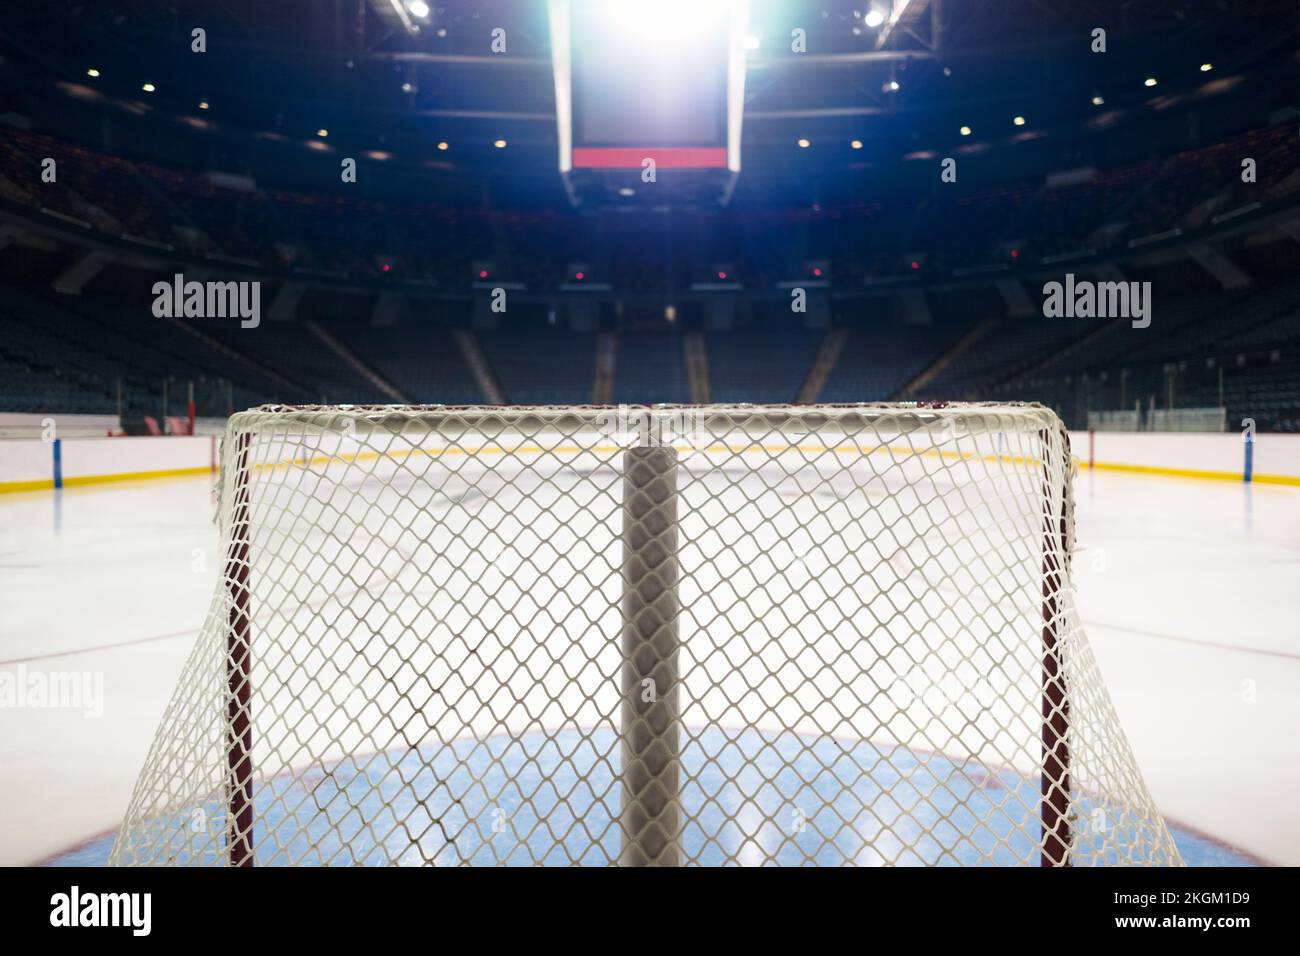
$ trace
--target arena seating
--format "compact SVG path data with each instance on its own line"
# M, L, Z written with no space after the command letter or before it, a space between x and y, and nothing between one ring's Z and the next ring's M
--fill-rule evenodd
M473 378L447 328L428 324L413 319L399 327L385 328L336 322L330 324L330 329L342 343L371 368L386 378L415 403L470 404L485 401L485 397ZM375 395L370 401L394 402L391 396ZM367 382L363 392L370 395L374 388Z
M690 401L682 344L677 334L632 333L619 336L613 395L614 403L666 402L681 403Z
M783 403L793 401L817 354L822 335L810 330L770 331L742 331L705 334L711 401L719 402Z
M484 351L496 374L509 402L519 404L585 403L591 401L597 337L593 334L557 329L544 330L520 329L480 335Z
M480 260L494 262L491 276L561 300L570 262L592 262L592 276L637 301L673 293L711 275L706 263L728 261L747 290L772 293L805 267L788 256L829 262L834 289L851 293L836 302L834 320L848 335L819 399L837 402L893 399L926 368L936 372L912 397L1040 399L1054 405L1077 427L1090 409L1130 407L1136 402L1227 403L1231 417L1255 417L1265 427L1296 431L1300 285L1276 278L1286 267L1255 268L1264 251L1248 247L1230 253L1260 279L1244 290L1225 292L1186 255L1174 264L1129 266L1128 278L1155 276L1160 291L1152 327L1134 330L1123 320L1007 318L996 296L930 290L934 322L914 327L873 315L860 296L863 279L930 276L973 264L1011 268L1011 239L1017 263L1083 248L1124 251L1131 241L1174 228L1194 229L1262 194L1270 203L1294 203L1300 148L1289 124L1279 122L1175 154L1103 168L1081 182L1050 189L1041 179L1014 179L997 187L904 197L887 195L826 208L737 208L717 213L706 230L696 212L679 216L685 241L645 244L643 231L590 221L563 209L488 209L423 203L395 204L343 194L312 195L272 188L225 189L203 175L116 156L28 130L6 128L0 143L0 203L11 215L72 217L116 241L125 236L174 246L186 253L233 256L275 277L303 268L374 285L393 275L437 288L467 290ZM114 412L120 406L130 428L144 419L179 410L192 383L201 416L270 401L387 402L395 398L356 366L357 360L416 402L466 403L486 399L451 333L469 326L468 311L432 302L388 329L328 313L328 289L300 309L299 318L316 320L351 354L346 358L298 321L264 320L255 332L233 322L155 319L106 295L60 296L10 276L0 310L0 408L23 411ZM809 372L825 333L755 311L732 331L703 331L712 401L791 401ZM592 396L597 335L568 330L551 309L550 323L517 321L473 333L508 402L587 402ZM642 302L634 315L600 326L616 331L615 402L690 401L681 334L702 324L670 326ZM1261 191L1243 189L1237 158L1246 153L1259 161ZM956 342L991 318L994 325L965 351L938 365ZM60 162L57 182L41 183L31 157L50 155Z
M246 191L215 186L206 176L100 153L29 131L8 128L0 150L0 200L52 210L90 223L98 231L187 247L197 234L211 247L197 249L281 269L304 266L341 275L380 278L383 260L410 277L445 283L465 283L474 261L495 261L510 280L545 289L567 281L566 262L598 260L599 278L629 292L660 291L702 277L701 266L711 261L735 261L738 279L755 288L790 278L789 248L762 239L795 231L803 258L832 261L841 280L908 272L908 253L924 251L927 272L1009 261L1006 243L1015 240L1017 257L1034 258L1083 249L1124 250L1130 240L1196 224L1246 201L1237 157L1258 156L1261 192L1276 203L1300 190L1300 147L1288 124L1277 123L1163 158L1098 170L1092 180L1052 189L1040 179L1023 179L973 192L936 190L924 197L896 196L810 210L739 208L722 213L708 234L692 235L690 249L673 248L604 230L596 242L582 217L555 210L484 210L427 204L394 204L341 194L311 195L271 188ZM48 155L61 159L58 183L40 183L30 157Z
M880 401L892 398L914 377L938 358L975 323L973 318L966 322L938 322L930 326L910 326L894 325L884 329L855 329L851 331L843 350L823 389L821 400L829 402Z

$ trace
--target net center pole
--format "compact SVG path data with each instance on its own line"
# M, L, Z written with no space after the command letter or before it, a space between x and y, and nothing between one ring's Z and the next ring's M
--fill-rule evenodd
M680 862L680 813L679 634L677 477L678 453L672 446L653 445L628 448L623 458L622 553L622 608L621 741L620 866L677 866Z

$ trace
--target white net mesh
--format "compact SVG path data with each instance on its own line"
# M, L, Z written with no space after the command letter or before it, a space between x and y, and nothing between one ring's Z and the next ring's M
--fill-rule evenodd
M219 515L225 570L205 626L158 732L112 854L115 864L978 864L1179 864L1180 858L1146 791L1077 619L1067 573L1072 542L1070 463L1063 426L1050 410L1031 405L896 406L571 408L267 407L233 416L223 444Z

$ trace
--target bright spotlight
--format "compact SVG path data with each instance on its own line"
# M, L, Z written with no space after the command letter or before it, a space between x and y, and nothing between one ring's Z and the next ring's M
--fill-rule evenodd
M1022 116L1017 116L1013 118L1013 124L1017 126L1021 126L1025 125L1026 119Z
M142 86L142 90L146 92L154 92L156 88L153 83L144 83Z
M1210 72L1213 68L1212 64L1207 62L1200 65L1200 72Z
M850 142L851 148L855 150L859 150L863 148L863 144L861 140L855 139Z
M93 68L87 70L87 76L94 78L100 76L100 70Z
M430 9L427 3L422 0L409 0L406 4L407 10L414 16L422 19L428 17Z
M1147 77L1144 82L1144 86L1149 87L1153 87L1157 85L1157 80L1153 77Z
M1091 102L1095 106L1103 106L1105 101L1103 97L1099 95L1094 95Z
M886 92L898 92L900 85L897 80L891 79L883 85L882 90Z
M502 149L506 148L508 142L504 139L496 139L494 143L495 148Z
M811 144L809 140L805 138L801 138L797 141L797 145L801 148L808 148Z
M880 26L884 23L885 17L883 13L878 9L873 8L865 16L864 21L867 26L874 29Z
M972 131L969 126L962 126L959 131L963 137L971 135Z
M643 43L656 46L689 46L702 39L717 36L721 20L729 13L730 3L723 0L704 2L697 0L656 0L652 3L610 0L600 8L612 27L625 35L638 38Z
M761 41L759 37L751 34L747 36L744 45L746 50L753 51L760 49Z

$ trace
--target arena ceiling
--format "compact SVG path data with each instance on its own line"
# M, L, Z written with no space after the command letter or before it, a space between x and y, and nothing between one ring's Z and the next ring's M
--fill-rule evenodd
M332 153L337 147L451 173L490 170L508 179L554 173L555 118L546 9L540 0L446 0L423 7L415 0L186 0L185 4L138 0L49 0L40 4L11 5L0 28L0 82L13 112L57 111L58 97L71 95L106 112L171 122L213 140L201 152L207 162L239 154L241 138L253 137ZM1130 0L894 0L840 0L812 3L752 0L750 22L753 43L746 92L744 141L750 175L768 172L786 180L888 167L907 157L957 149L972 153L1046 136L1058 144L1124 122L1155 151L1164 147L1148 114L1256 84L1262 110L1282 102L1266 91L1296 73L1296 17L1294 0ZM506 28L509 48L501 55L488 49L494 26ZM111 148L145 150L148 137L118 136ZM807 52L789 52L790 30L806 30ZM1107 53L1092 52L1090 37L1098 27L1107 31ZM193 53L190 34L198 26L205 31L206 53ZM104 146L97 124L85 122L85 136Z

